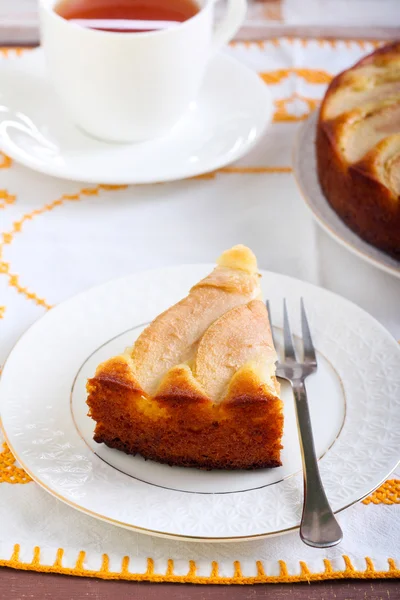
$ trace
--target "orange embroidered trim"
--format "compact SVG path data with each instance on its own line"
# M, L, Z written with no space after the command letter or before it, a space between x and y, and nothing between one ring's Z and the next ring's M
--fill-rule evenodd
M3 189L1 190L0 191L0 209L4 209L7 205L10 205L14 203L16 199L16 195L9 194L8 190Z
M262 561L256 561L257 575L252 577L243 576L240 561L233 561L234 575L231 577L224 577L219 575L219 566L217 562L211 562L210 576L198 576L196 561L188 561L188 570L186 575L174 575L174 560L168 559L165 573L156 573L154 559L147 558L147 570L143 573L136 573L129 571L130 557L126 556L121 560L121 571L110 571L109 567L110 561L108 554L103 555L102 564L99 570L90 570L85 568L84 563L86 556L84 551L79 551L74 568L62 567L64 548L59 548L56 553L54 563L50 565L43 565L40 561L40 547L36 546L33 550L33 557L30 563L19 561L20 544L15 544L11 557L7 560L1 559L0 565L22 570L61 574L115 580L185 583L204 584L241 584L306 582L333 579L343 579L347 578L358 579L399 578L400 572L393 558L388 558L388 571L375 570L373 562L369 557L365 557L366 570L357 571L348 556L343 555L345 569L335 571L330 560L324 559L324 573L312 573L305 562L300 561L300 575L291 575L284 560L279 561L280 569L280 574L276 576L266 575Z
M0 150L0 169L6 169L11 167L12 163L12 159L2 152Z
M389 505L396 504L400 504L400 480L394 479L388 480L382 485L370 496L363 500L363 503L367 505L371 503L376 504L381 504L381 503Z
M257 174L272 173L288 173L292 172L292 168L290 166L286 166L266 167L261 166L259 167L226 167L219 170L219 172L227 174Z
M349 48L354 45L358 46L362 49L366 49L370 45L376 48L382 46L385 42L381 40L348 39L312 38L305 38L290 36L283 36L285 37L272 38L265 40L257 40L245 41L241 40L229 42L231 47L242 46L249 48L255 46L264 49L270 45L277 47L281 47L284 42L292 45L296 42L300 43L302 47L306 47L312 43L316 44L320 47L329 46L333 48L337 47L338 43L343 43ZM34 48L26 47L0 47L0 54L4 59L13 54L20 56Z
M97 185L99 186L85 188L81 189L79 193L75 194L64 194L59 198L41 208L32 211L26 214L19 220L14 222L11 231L3 233L3 240L0 244L0 259L1 259L4 245L11 244L14 239L15 234L20 233L25 222L29 221L37 216L51 211L69 201L79 201L86 196L93 196L98 195L101 190L107 191L120 189L124 189L128 186L114 185ZM25 287L21 285L18 275L11 272L9 263L0 260L0 274L4 274L8 277L9 285L13 287L28 299L33 301L38 305L48 309L52 307L47 301Z
M28 483L32 480L28 474L21 468L17 467L15 459L13 455L5 442L3 444L3 450L0 454L0 483L4 482L14 484L24 484Z
M328 84L334 76L323 70L304 68L285 68L287 69L282 69L259 73L260 76L265 83L275 85L293 74L303 78L306 82L314 84Z
M214 179L219 174L258 174L291 173L293 169L289 166L278 166L274 167L260 166L256 166L254 167L251 166L247 167L225 167L218 170L200 175L190 178L192 180L210 180Z
M30 51L34 48L26 47L17 47L11 46L9 47L0 47L0 56L1 54L3 58L8 58L10 55L10 53L19 56L28 51Z
M9 285L14 288L28 299L33 301L39 306L41 306L47 309L51 309L51 305L47 303L45 299L40 297L35 293L29 290L28 288L21 285L19 279L19 275L10 272L9 266L10 267L9 263L0 260L0 273L6 274L9 280Z
M214 179L216 175L217 172L215 171L213 172L211 172L205 173L191 177L190 180L207 180Z
M40 560L40 548L36 546L33 552L33 560L29 563L19 561L20 545L15 543L12 555L9 560L0 559L0 565L17 569L80 576L139 581L166 582L179 582L225 584L232 583L244 584L313 581L330 579L353 578L394 578L400 577L400 571L392 558L388 559L389 570L385 571L376 571L372 561L369 557L365 557L366 567L365 571L357 571L352 564L349 556L343 555L346 568L335 572L329 559L324 559L325 569L323 573L312 573L305 562L300 561L301 575L290 575L285 561L279 561L280 567L280 576L269 576L265 573L262 561L257 561L257 577L243 577L240 561L233 561L234 571L233 577L219 577L219 564L215 561L211 563L210 577L200 577L196 575L197 567L195 561L189 561L187 575L174 575L174 560L168 559L166 574L154 573L154 559L147 559L147 569L145 573L130 573L129 568L129 557L125 556L122 560L120 572L110 572L108 555L104 553L101 567L99 571L84 569L85 551L79 552L74 568L67 568L62 566L62 560L65 549L59 548L56 553L55 560L52 565L41 565ZM21 468L15 466L15 459L5 442L3 445L3 451L0 455L0 481L14 484L19 483L24 484L32 481L28 474ZM381 502L392 504L400 502L400 480L389 480L376 492L363 502L373 501L376 505ZM396 490L394 497L387 503L385 492L380 493L385 486Z
M294 122L304 120L308 117L310 113L314 111L320 103L320 99L306 97L294 92L290 97L275 100L276 110L273 117L273 122ZM295 99L303 101L306 105L306 109L303 114L297 115L290 113L287 105Z
M339 43L343 43L348 47L355 45L359 46L362 49L366 49L370 45L376 48L382 46L385 42L381 40L348 39L314 38L304 38L292 36L282 36L284 37L272 38L266 40L234 41L230 42L230 47L243 46L248 48L256 46L262 49L264 49L270 45L277 47L281 47L283 42L292 45L296 42L300 43L302 47L306 47L311 44L316 44L320 47L324 47L329 46L336 49Z

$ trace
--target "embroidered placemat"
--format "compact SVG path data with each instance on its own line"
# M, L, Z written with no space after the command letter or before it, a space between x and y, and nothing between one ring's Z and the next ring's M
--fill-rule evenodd
M134 270L174 263L213 261L220 249L241 241L253 247L259 257L261 266L326 285L327 268L356 261L353 277L367 268L369 285L379 285L384 276L385 314L380 310L381 304L365 304L399 338L398 282L359 261L334 244L331 255L321 251L319 237L295 187L291 172L291 147L299 123L317 106L331 77L377 46L380 42L286 39L234 44L228 51L260 74L274 97L274 121L259 146L237 164L189 181L151 186L90 186L58 180L33 173L0 154L0 365L22 332L53 305L87 287ZM115 579L204 583L251 583L308 581L339 578L379 578L400 576L400 473L395 474L369 498L338 515L345 535L342 544L329 550L316 550L302 545L297 533L253 542L218 544L189 543L159 539L123 530L81 514L48 495L24 473L0 437L0 565L30 570ZM0 61L21 56L23 49L2 49ZM321 254L326 262L321 270ZM341 282L329 282L333 288ZM296 239L308 240L302 245Z

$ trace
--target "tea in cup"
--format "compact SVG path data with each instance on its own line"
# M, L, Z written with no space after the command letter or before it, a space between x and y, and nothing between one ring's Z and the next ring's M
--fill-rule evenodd
M72 120L83 130L96 138L112 142L137 142L165 136L185 113L197 96L209 61L222 45L233 37L245 18L246 0L227 0L225 13L218 25L214 27L214 6L217 0L118 0L44 0L40 0L41 35L47 66L55 88Z

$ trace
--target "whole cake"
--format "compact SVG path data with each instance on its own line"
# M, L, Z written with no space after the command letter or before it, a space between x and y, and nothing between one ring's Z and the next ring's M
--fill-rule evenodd
M325 196L339 216L364 240L399 259L400 253L400 41L379 49L363 59L351 68L335 77L328 88L320 110L316 143L318 176Z
M222 254L213 272L191 289L189 295L160 315L144 330L131 348L100 365L92 379L87 382L89 414L96 422L94 437L95 441L126 452L164 463L207 469L249 469L279 466L283 425L282 402L279 397L279 385L275 376L276 353L273 344L267 310L262 300L256 258L245 246L236 246Z

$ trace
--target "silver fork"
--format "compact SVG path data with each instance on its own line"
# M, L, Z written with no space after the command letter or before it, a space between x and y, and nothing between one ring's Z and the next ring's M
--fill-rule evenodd
M301 298L301 316L303 347L303 358L301 362L297 360L290 328L286 300L284 300L284 361L277 363L276 375L290 382L294 395L299 436L303 464L304 496L303 510L300 527L300 537L305 544L319 548L324 548L336 545L342 540L343 533L332 511L326 496L320 476L314 443L309 409L305 384L305 378L317 371L317 359L311 336L303 300ZM267 300L267 306L270 322L272 324L269 303Z

